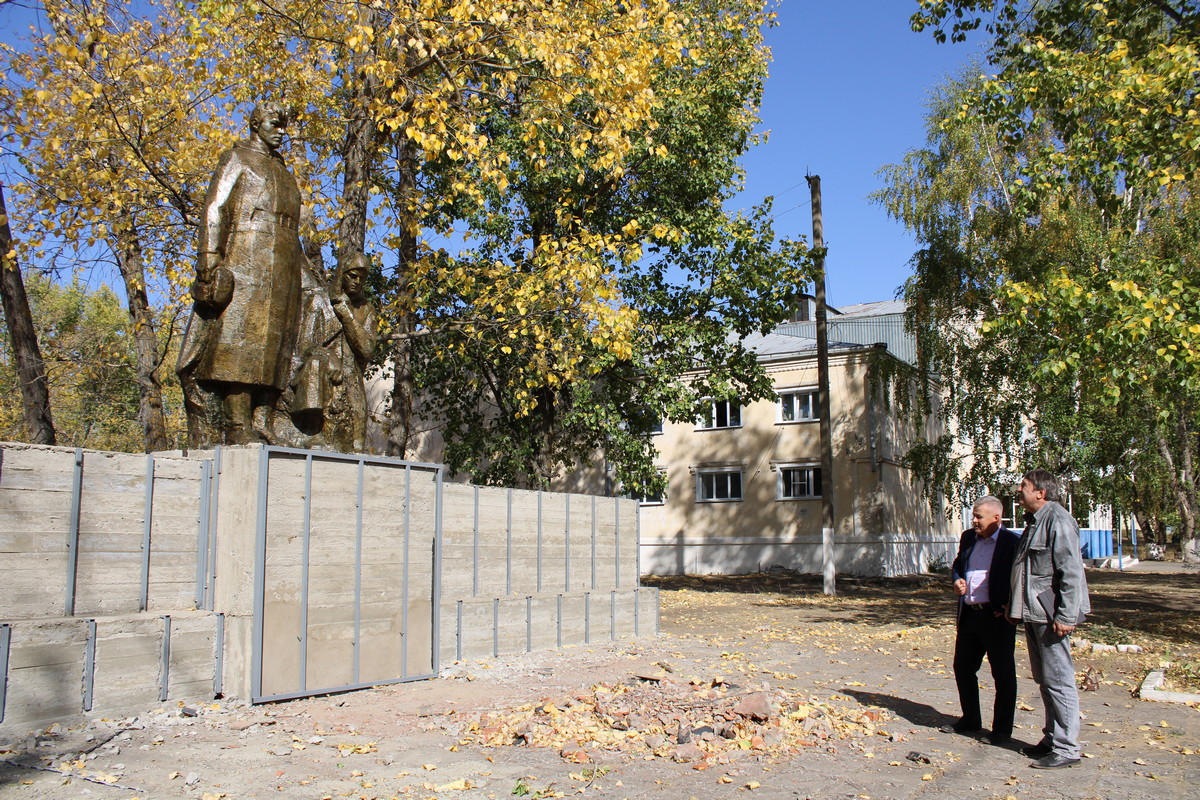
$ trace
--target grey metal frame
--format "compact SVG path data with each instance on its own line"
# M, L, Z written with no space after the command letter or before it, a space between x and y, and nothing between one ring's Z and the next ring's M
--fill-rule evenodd
M513 491L510 487L506 492L506 594L512 594L512 569L513 530L512 526L513 508ZM478 492L478 486L475 491Z
M195 601L196 607L202 609L205 605L206 585L205 577L208 573L209 539L211 528L211 481L212 461L206 460L201 463L200 492L197 537L197 551Z
M95 619L88 619L87 626L83 670L82 710L86 712L92 710L93 704L95 673L97 626Z
M161 652L160 679L160 702L166 701L169 696L170 660L171 648L171 639L172 623L170 615L163 615L163 636Z
M75 600L77 584L82 486L84 453L83 448L76 448L74 452L74 460L68 546L65 605L65 616L75 616Z
M207 536L209 549L208 558L209 567L206 585L206 598L205 609L214 610L217 573L218 520L216 511L219 507L219 489L222 460L222 448L219 446L214 449L214 454L209 473L207 492L209 497L210 509L208 516L208 532Z
M148 607L149 579L151 546L151 532L153 521L153 505L155 470L155 462L153 454L146 454L146 471L144 501L144 516L139 597L139 611L146 611Z
M11 647L11 624L0 624L0 722L3 722L5 714L8 679L9 656Z
M593 495L591 498L591 540L590 544L591 550L591 589L596 590L598 586L597 563L597 538L598 534L597 523L597 498Z
M223 664L225 632L225 614L216 612L215 633L215 641L214 645L216 657L214 671L213 691L215 696L221 696L223 692Z
M251 669L251 703L260 703L432 678L440 671L440 618L444 468L440 465L376 456L355 455L264 445L260 453L256 524ZM356 525L354 671L354 682L338 686L308 687L306 678L309 557L310 552L312 464L314 460L351 462L359 464ZM361 616L362 520L364 470L366 463L405 469L404 532L404 564L401 617L401 675L396 678L361 682L359 671L359 640ZM300 687L297 691L263 695L263 656L266 573L268 493L272 455L299 456L305 458L305 481L303 562L301 582ZM410 534L412 502L412 474L413 470L430 473L435 483L431 613L431 648L432 672L409 675L407 666Z
M543 591L543 492L539 489L537 492L537 522L536 553L537 575L536 586L539 593Z

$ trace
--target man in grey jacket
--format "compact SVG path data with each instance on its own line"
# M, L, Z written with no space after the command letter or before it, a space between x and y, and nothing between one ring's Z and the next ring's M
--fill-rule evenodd
M1017 491L1018 502L1026 509L1026 527L1015 553L1012 575L1009 617L1013 622L1023 621L1031 668L1045 707L1045 722L1041 742L1021 752L1036 759L1031 765L1035 768L1052 769L1074 766L1080 759L1079 733L1080 725L1079 698L1068 636L1091 609L1080 549L1078 526L1069 512L1058 503L1059 489L1056 478L1045 470L1035 469L1024 475Z

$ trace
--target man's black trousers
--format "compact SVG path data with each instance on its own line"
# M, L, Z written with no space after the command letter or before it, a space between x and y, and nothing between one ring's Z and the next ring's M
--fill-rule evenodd
M961 608L957 631L953 666L962 712L962 726L968 728L982 728L977 673L986 654L995 686L992 732L994 736L1011 737L1017 692L1014 650L1016 628L1003 617L996 617L989 607L975 608L964 604Z

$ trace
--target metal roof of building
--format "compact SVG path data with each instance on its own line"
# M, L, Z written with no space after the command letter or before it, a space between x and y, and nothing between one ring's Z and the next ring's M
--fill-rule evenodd
M827 319L829 340L831 349L835 347L835 341L847 346L869 346L883 342L892 355L910 364L916 365L916 341L905 325L905 314L906 306L903 301L892 300L872 303L857 304L838 309L839 314L830 314ZM782 335L812 342L815 349L816 323L812 320L780 324L775 329L773 335Z

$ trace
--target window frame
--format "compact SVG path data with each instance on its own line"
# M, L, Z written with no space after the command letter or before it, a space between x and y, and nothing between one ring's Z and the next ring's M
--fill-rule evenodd
M795 386L776 390L776 400L775 404L776 414L776 424L787 425L819 421L821 419L818 387L812 386ZM790 420L784 418L784 408L783 404L785 396L799 396L802 395L811 395L810 407L815 409L815 415L808 417L798 417Z
M661 495L653 499L640 496L638 492L639 487L631 489L627 492L627 496L638 501L640 507L647 507L661 506L665 505L669 494L669 482L668 485L663 491ZM668 470L664 467L657 467L659 473L666 476Z
M743 427L742 418L742 407L737 398L711 398L707 400L708 404L707 414L696 421L696 431L725 430L734 429ZM717 408L719 404L726 404L725 415L727 424L736 411L737 420L736 424L717 425L718 415Z
M739 467L721 467L699 468L695 469L695 499L697 503L722 503L743 502L745 494L744 468ZM726 476L726 493L732 494L728 476L737 475L737 496L719 497L706 497L704 490L704 479L707 477ZM714 496L716 493L716 486L714 480Z
M823 499L824 487L824 477L819 463L808 461L792 462L776 464L776 500L785 502ZM784 495L786 473L795 470L807 470L809 474L807 484L811 489L815 484L820 488L817 493L805 495Z

